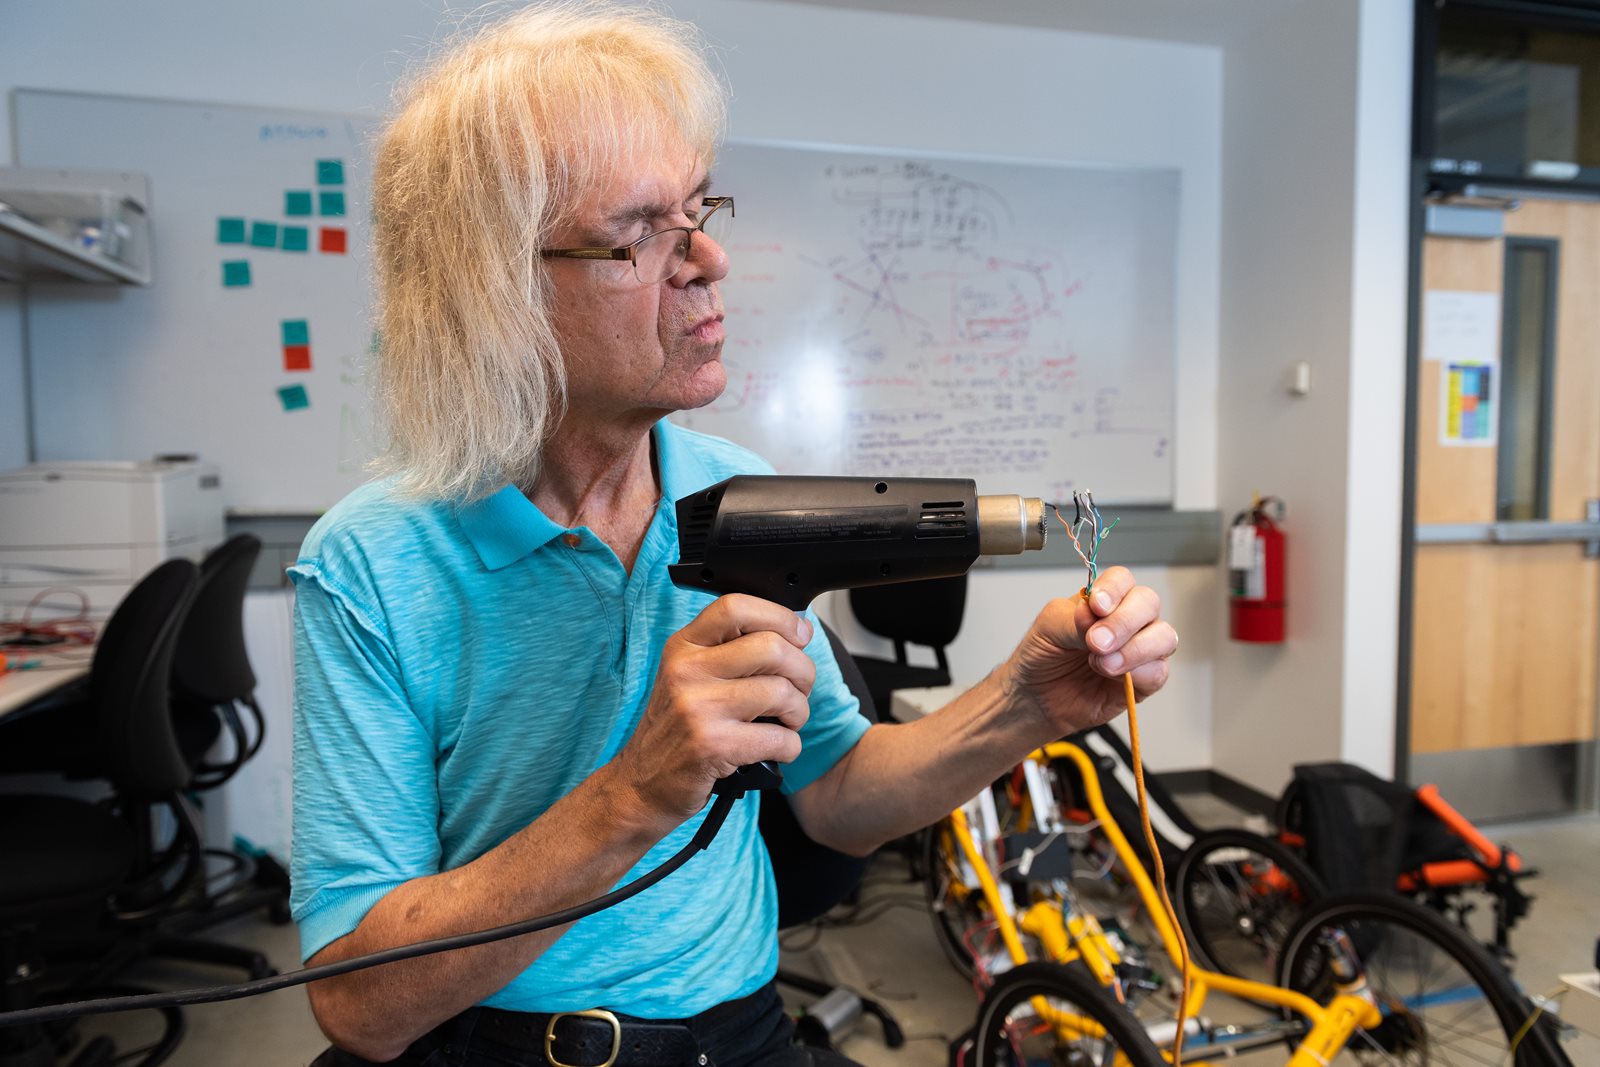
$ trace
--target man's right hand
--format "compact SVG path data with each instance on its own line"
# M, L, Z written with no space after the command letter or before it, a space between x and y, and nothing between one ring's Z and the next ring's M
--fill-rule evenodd
M814 630L806 618L772 602L740 593L719 598L665 643L651 698L632 737L612 765L651 810L683 820L703 808L713 784L741 766L763 760L790 762L802 751L798 731L809 716L808 698L815 678L815 666L804 650ZM779 723L757 723L760 717L774 717Z

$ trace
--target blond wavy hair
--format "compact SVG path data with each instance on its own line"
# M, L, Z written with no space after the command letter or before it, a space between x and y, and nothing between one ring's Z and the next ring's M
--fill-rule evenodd
M450 48L400 91L398 114L382 133L374 166L374 244L379 342L375 381L388 446L375 465L411 496L470 502L508 482L530 486L538 472L543 447L564 409L565 373L553 323L548 275L537 252L597 184L637 158L686 144L710 164L725 123L726 96L696 28L649 8L583 0L530 7L477 32Z

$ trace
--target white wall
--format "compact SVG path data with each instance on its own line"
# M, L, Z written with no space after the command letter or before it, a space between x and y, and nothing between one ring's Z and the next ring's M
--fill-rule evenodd
M22 296L19 286L0 283L0 470L24 464L27 460L27 442L25 400L23 390L25 379L23 359Z
M1359 51L1354 248L1352 257L1351 400L1349 456L1341 758L1388 776L1394 772L1398 672L1400 552L1403 493L1407 296L1413 20L1406 7L1381 0L1362 0Z
M1219 405L1219 491L1227 508L1244 507L1254 489L1284 497L1288 506L1288 642L1258 648L1224 640L1215 662L1215 767L1271 794L1280 791L1294 762L1350 758L1386 775L1392 768L1404 348L1410 22L1409 6L1378 0L1342 3L1301 0L1227 46L1225 70L1222 333ZM1290 398L1284 385L1288 366L1299 359L1312 363L1314 387L1307 398Z
M747 0L678 0L671 9L701 25L719 47L733 90L731 135L1036 158L1177 167L1182 175L1177 321L1176 504L1205 509L1217 506L1216 419L1222 86L1222 55L1216 48ZM166 0L157 19L148 6L62 0L8 10L0 47L2 88L28 87L344 111L382 111L393 77L440 32L441 6L436 2L290 0L270 5L217 4L208 0ZM1221 585L1211 568L1143 568L1140 576L1160 590L1185 641L1175 680L1151 713L1147 757L1156 768L1197 768L1211 763L1211 648ZM983 572L975 576L966 626L952 657L958 672L971 678L1001 658L1050 592L1068 593L1082 583L1077 571ZM11 329L0 305L0 397L18 380L9 358ZM0 145L10 146L8 110L0 112Z

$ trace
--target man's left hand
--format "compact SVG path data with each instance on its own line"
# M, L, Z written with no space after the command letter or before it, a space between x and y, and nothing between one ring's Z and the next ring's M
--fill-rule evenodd
M1101 573L1087 603L1080 594L1047 603L1004 668L1006 683L1014 698L1037 710L1058 737L1105 723L1126 709L1122 675L1131 672L1137 697L1142 699L1158 691L1168 679L1168 659L1178 647L1178 637L1172 626L1160 618L1160 599L1153 589L1138 585L1128 569L1114 566Z

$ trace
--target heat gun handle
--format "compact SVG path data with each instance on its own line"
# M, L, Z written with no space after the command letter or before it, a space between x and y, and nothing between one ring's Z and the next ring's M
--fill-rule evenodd
M742 796L745 792L779 787L783 780L781 768L774 761L760 761L753 764L742 766L731 775L718 780L710 791L715 795ZM777 718L762 716L756 722L779 723Z
M730 794L734 796L742 796L745 792L779 787L783 780L781 769L773 761L761 761L754 764L742 766L731 775L718 780L713 786L711 793L719 795Z

